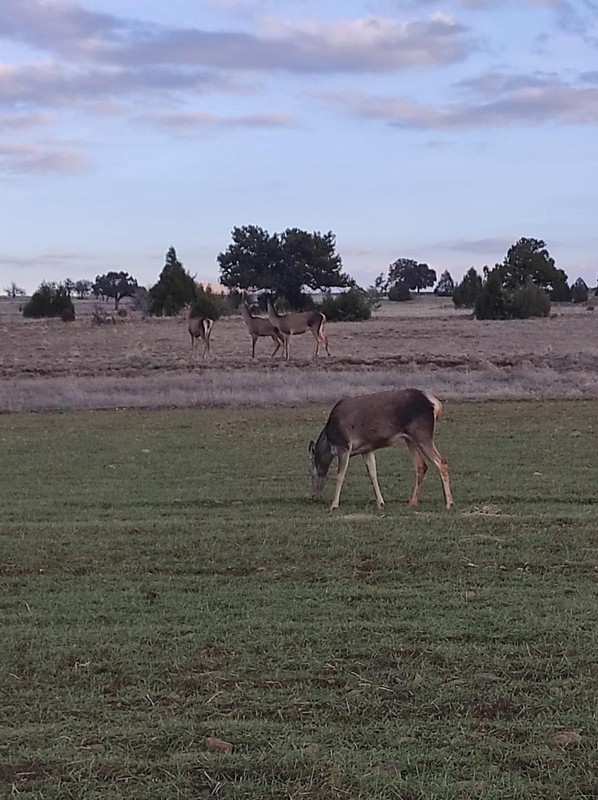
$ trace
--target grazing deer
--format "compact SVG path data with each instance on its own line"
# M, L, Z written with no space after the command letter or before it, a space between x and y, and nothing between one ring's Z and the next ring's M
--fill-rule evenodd
M260 337L270 336L275 344L275 348L271 355L273 358L284 343L284 337L279 331L268 319L257 316L253 316L245 302L241 302L241 313L252 339L252 358L255 358L255 350L257 339Z
M268 318L272 325L278 329L284 338L284 349L283 354L285 359L289 361L289 345L291 336L305 333L309 329L312 333L316 341L314 357L318 357L320 345L324 345L327 355L330 355L327 336L323 333L323 328L326 318L324 314L316 310L301 312L296 312L279 315L268 299L267 307L268 311Z
M383 392L340 400L333 408L325 425L316 442L311 441L309 447L314 501L320 499L333 458L338 456L338 472L331 510L339 508L340 496L350 457L356 455L362 456L375 493L378 510L385 506L378 482L374 450L394 446L404 439L413 460L416 474L415 486L409 504L414 507L418 505L420 491L427 469L427 461L431 461L440 473L447 510L454 504L450 488L447 462L438 451L433 440L435 422L442 414L442 404L437 398L420 390L411 388Z
M191 351L191 357L194 357L199 337L202 339L204 344L203 353L203 359L210 351L210 337L214 321L208 317L196 316L190 310L188 318L188 330L191 337L192 350Z

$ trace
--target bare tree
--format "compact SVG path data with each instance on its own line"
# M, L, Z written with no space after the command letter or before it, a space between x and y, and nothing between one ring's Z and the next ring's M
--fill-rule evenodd
M5 288L4 290L7 296L14 299L19 296L25 296L26 292L23 288L19 287L15 282L11 282L10 286Z

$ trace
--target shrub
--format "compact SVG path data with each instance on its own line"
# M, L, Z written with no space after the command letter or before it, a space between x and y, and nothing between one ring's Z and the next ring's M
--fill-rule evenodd
M137 286L133 294L131 302L131 308L136 311L141 311L143 317L147 316L149 308L149 293L146 287L142 286Z
M571 286L571 299L573 303L582 303L588 300L589 289L583 278L579 277Z
M452 297L455 290L455 286L452 277L448 271L444 271L441 276L437 285L434 290L434 294L443 297Z
M514 289L503 288L501 268L497 268L488 273L487 278L476 298L474 305L474 314L477 319L490 320L523 319L546 316L550 313L551 301L546 291L531 281Z
M222 316L227 315L231 313L231 307L226 296L222 294L218 294L214 293L210 286L205 287L199 283L196 288L196 294L195 298L191 304L190 309L193 316L201 317L203 316L208 317L213 320L217 320Z
M499 268L489 272L486 281L477 292L473 305L475 318L482 320L486 320L507 319L507 313L505 299L505 294L502 285L502 278Z
M58 317L62 318L66 321L71 321L75 319L75 312L71 297L66 287L62 284L43 282L23 308L22 312L24 317L35 318Z
M549 296L546 291L536 284L531 282L511 292L506 292L506 303L507 318L518 319L525 319L533 317L545 317L549 315L551 306L551 301Z
M454 304L456 308L473 308L477 297L482 288L482 279L473 266L467 272L461 282L455 287L452 295Z
M371 318L372 302L368 294L364 291L356 287L352 287L347 291L335 296L327 295L319 306L319 310L326 316L327 320L332 322L347 321L363 321Z
M549 293L550 299L554 302L571 302L572 298L572 293L568 284L565 280L558 283Z
M392 301L408 301L412 299L409 287L407 282L403 280L399 280L392 286L388 292L388 299Z
M60 316L63 322L71 322L75 320L75 312L73 304L71 302L70 306L65 307L62 311Z

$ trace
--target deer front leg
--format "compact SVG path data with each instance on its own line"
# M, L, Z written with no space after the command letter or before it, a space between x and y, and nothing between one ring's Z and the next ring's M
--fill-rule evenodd
M334 496L330 508L331 511L337 509L339 506L342 487L345 478L350 456L350 449L339 453L338 458L338 468Z
M362 455L368 474L374 490L378 510L382 510L384 507L384 500L382 495L380 489L377 477L377 471L375 457L373 451Z

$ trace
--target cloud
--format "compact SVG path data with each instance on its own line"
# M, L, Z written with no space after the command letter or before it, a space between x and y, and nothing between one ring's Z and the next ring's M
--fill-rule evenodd
M0 266L15 268L26 269L33 268L37 269L41 267L50 269L59 268L63 268L67 265L72 263L78 267L82 262L95 262L99 261L104 262L104 257L95 253L70 251L50 250L33 256L0 255Z
M501 127L517 125L532 126L549 124L598 126L598 87L567 84L556 79L535 81L524 76L484 76L468 82L475 95L469 102L457 102L440 105L426 105L402 96L382 97L360 92L332 93L320 93L316 96L352 115L364 119L380 120L393 127L435 130L451 130L480 127ZM491 86L497 87L492 93Z
M477 239L463 239L440 242L434 245L432 249L455 251L482 255L494 252L504 254L517 238L513 236L496 236Z
M60 54L62 58L120 66L181 65L240 70L272 70L309 73L350 72L393 72L407 67L445 64L464 59L472 47L466 29L452 18L438 13L423 21L398 22L392 19L372 16L358 19L343 19L331 22L315 21L285 21L269 18L258 32L215 31L192 28L172 28L85 10L73 3L47 0L20 0L0 9L0 35Z
M82 154L74 150L50 145L25 144L6 142L0 142L0 172L7 174L14 174L23 173L41 175L77 175L87 170L89 166L87 158Z
M233 117L197 112L181 112L179 113L155 113L143 115L140 119L144 123L148 122L158 127L180 133L191 134L203 130L211 129L242 128L254 128L275 129L295 127L296 122L286 114L277 112L265 113L257 113Z
M0 113L0 133L11 131L22 131L32 129L37 129L42 126L48 125L53 121L50 115L42 113Z
M120 67L72 67L52 62L18 66L0 65L0 104L19 108L24 104L44 106L88 106L99 101L156 92L162 93L188 91L197 94L215 91L247 93L247 88L236 85L227 78L194 69L177 69L150 67L140 70L124 69Z

